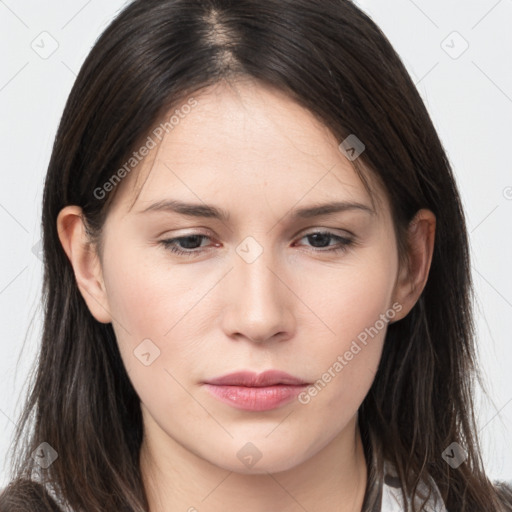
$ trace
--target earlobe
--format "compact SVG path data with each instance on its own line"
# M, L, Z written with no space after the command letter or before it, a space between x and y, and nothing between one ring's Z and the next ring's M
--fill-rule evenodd
M91 313L99 322L108 323L112 321L108 306L108 301L99 258L94 246L87 235L83 221L83 214L81 208L77 206L67 206L60 211L57 220L58 235L62 246L73 268L78 287Z
M395 286L394 300L402 305L401 313L395 317L394 321L400 320L406 316L414 306L422 293L427 281L433 256L436 222L436 216L429 210L423 209L418 211L410 223L408 230L408 264L402 268L397 279Z

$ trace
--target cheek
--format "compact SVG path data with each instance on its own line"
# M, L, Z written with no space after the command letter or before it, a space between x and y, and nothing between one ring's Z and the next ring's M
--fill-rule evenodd
M359 257L347 258L346 263L335 266L301 269L301 278L296 284L297 293L311 309L315 316L323 321L326 335L322 337L323 346L341 349L367 328L374 325L391 306L392 298L396 275L396 261L391 257L387 257L380 247L379 250L367 251ZM307 330L308 326L304 325L299 327Z
M148 258L148 251L138 253L132 249L124 250L120 248L105 264L105 280L109 297L109 306L114 320L113 325L124 366L136 391L149 410L157 411L182 410L182 416L199 414L201 410L189 410L190 395L185 389L190 370L197 366L200 349L196 340L204 338L202 331L207 323L199 321L198 314L201 309L201 299L215 281L215 276L206 276L203 280L191 271L192 266L174 267L158 254L160 249L153 249L154 257Z
M194 288L194 282L190 280L192 273L187 280L182 278L180 269L173 268L172 264L166 264L165 257L159 253L165 249L155 248L138 251L119 250L117 256L111 259L111 264L106 267L106 279L108 294L108 301L111 312L119 324L123 324L125 337L127 330L135 343L140 338L150 337L161 338L186 314L195 295Z
M146 370L146 363L151 370L151 374L155 374L155 368L159 367L165 353L164 346L165 334L172 326L179 311L179 301L169 301L169 295L180 294L179 283L167 283L168 277L163 269L133 249L125 250L119 245L119 250L111 254L110 259L105 262L105 272L104 277L108 295L108 302L119 347L127 371L132 378L137 377L141 372L145 379L150 375Z
M315 413L332 424L334 416L337 424L342 425L357 411L372 383L379 364L386 332L390 321L395 316L395 310L392 306L392 296L396 273L396 261L391 258L382 257L383 252L368 253L354 264L344 266L337 269L329 268L324 277L316 271L316 276L302 281L302 296L316 299L314 312L322 319L332 332L322 329L323 335L316 342L314 352L308 351L317 371L317 379L298 400L303 404L315 409Z

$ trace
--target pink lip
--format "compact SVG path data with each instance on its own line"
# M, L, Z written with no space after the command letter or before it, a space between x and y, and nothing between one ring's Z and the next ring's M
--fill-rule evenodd
M308 383L285 372L274 370L270 370L260 374L244 371L233 373L204 382L205 388L215 397L221 401L239 409L255 411L271 410L287 403L297 396L305 387Z

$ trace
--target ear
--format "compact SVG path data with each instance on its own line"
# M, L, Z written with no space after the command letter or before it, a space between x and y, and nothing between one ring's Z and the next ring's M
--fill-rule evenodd
M107 296L102 274L101 263L95 247L86 232L81 208L77 206L67 206L60 211L57 220L58 235L61 243L73 268L78 287L91 313L98 322L107 323L112 321L108 306Z
M424 209L420 209L416 214L409 224L407 237L408 247L408 264L401 268L395 284L394 295L394 301L399 303L403 307L398 314L394 317L393 321L397 321L405 317L417 302L426 284L428 277L434 248L434 244L436 223L436 217L430 210Z

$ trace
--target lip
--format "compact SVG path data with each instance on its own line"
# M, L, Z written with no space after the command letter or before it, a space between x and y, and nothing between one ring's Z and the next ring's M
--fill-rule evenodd
M285 372L277 370L268 370L258 374L250 371L241 371L235 372L216 378L206 381L207 384L211 384L213 385L259 387L271 386L280 384L289 385L303 385L309 383Z
M222 402L239 409L251 411L262 411L275 409L291 401L306 387L308 383L283 371L269 370L258 374L247 371L241 371L232 373L203 382L205 389Z

